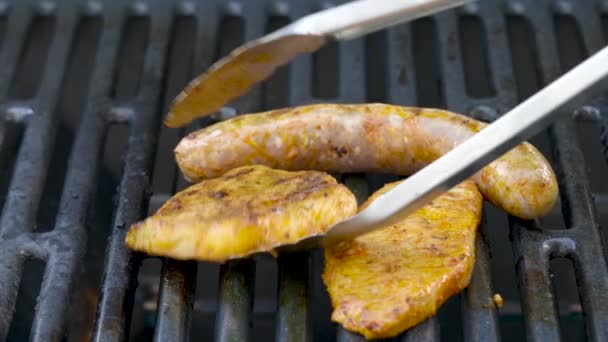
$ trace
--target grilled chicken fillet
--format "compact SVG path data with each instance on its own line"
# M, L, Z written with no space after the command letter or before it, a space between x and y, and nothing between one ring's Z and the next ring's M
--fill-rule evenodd
M397 224L361 236L351 241L339 243L325 250L325 268L322 275L330 296L333 308L332 320L342 325L345 329L362 334L368 339L392 337L421 322L435 313L446 300L466 287L469 283L474 263L474 243L482 212L482 197L475 185L470 179L461 183ZM395 186L397 182L387 185L371 196L363 205L361 210L384 192Z
M191 259L221 262L234 258L244 257L254 253L270 251L278 245L294 243L306 237L322 234L331 226L355 214L357 209L356 197L346 188L329 175L319 171L307 171L293 172L272 169L264 166L254 165L237 168L217 178L202 181L174 195L152 216L133 225L127 235L126 242L130 248L153 255L158 255L179 259Z

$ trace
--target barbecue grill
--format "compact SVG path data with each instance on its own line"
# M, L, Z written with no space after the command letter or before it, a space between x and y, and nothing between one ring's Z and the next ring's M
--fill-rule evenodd
M160 124L171 100L190 78L246 40L256 38L297 18L339 2L247 0L149 1L58 1L16 0L0 2L0 247L0 341L34 341L205 340L354 341L363 339L330 322L331 307L321 279L322 252L302 253L271 259L232 261L222 265L154 258L128 251L123 242L129 225L157 209L171 194L187 185L176 168L171 150L184 134L237 113L318 102L382 102L444 108L490 122L608 42L608 1L486 0L339 44L332 44L313 54L302 56L213 117L199 120L184 129L169 129ZM535 222L516 220L487 204L477 243L477 261L470 286L441 307L438 314L396 338L405 341L434 340L608 340L608 271L602 234L608 218L608 101L598 99L561 120L532 140L551 161L560 179L561 202L549 216ZM395 177L373 174L335 175L362 199ZM498 292L505 303L500 309L491 299Z

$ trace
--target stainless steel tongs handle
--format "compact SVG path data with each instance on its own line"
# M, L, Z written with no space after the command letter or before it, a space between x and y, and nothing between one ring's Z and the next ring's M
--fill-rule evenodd
M306 16L294 24L302 27L302 34L329 36L339 40L353 39L378 30L442 11L468 3L475 0L361 0L354 1Z

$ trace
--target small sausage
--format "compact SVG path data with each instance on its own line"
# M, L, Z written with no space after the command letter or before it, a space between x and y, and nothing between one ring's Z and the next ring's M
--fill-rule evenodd
M196 182L208 178L213 178L239 166L258 164L285 170L313 170L342 173L363 172L390 173L407 176L419 170L484 128L487 124L461 115L442 110L378 104L317 104L244 115L212 125L192 133L183 139L174 150L178 165L188 180ZM555 175L549 163L539 151L529 143L525 142L514 148L475 174L473 178L484 197L498 207L515 216L526 219L540 218L551 210L558 196L558 187Z

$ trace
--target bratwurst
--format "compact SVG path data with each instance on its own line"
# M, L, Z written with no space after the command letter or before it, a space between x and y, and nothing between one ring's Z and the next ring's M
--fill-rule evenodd
M187 179L194 182L219 176L231 169L245 165L259 164L279 169L292 170L313 170L342 173L364 172L391 173L404 176L410 175L419 170L484 128L487 124L459 114L437 109L406 107L383 104L317 104L244 115L212 125L192 133L184 138L175 149L177 163ZM514 148L475 174L472 178L485 198L498 207L515 216L526 219L538 218L549 212L555 203L559 192L555 175L549 163L532 144L525 142Z

